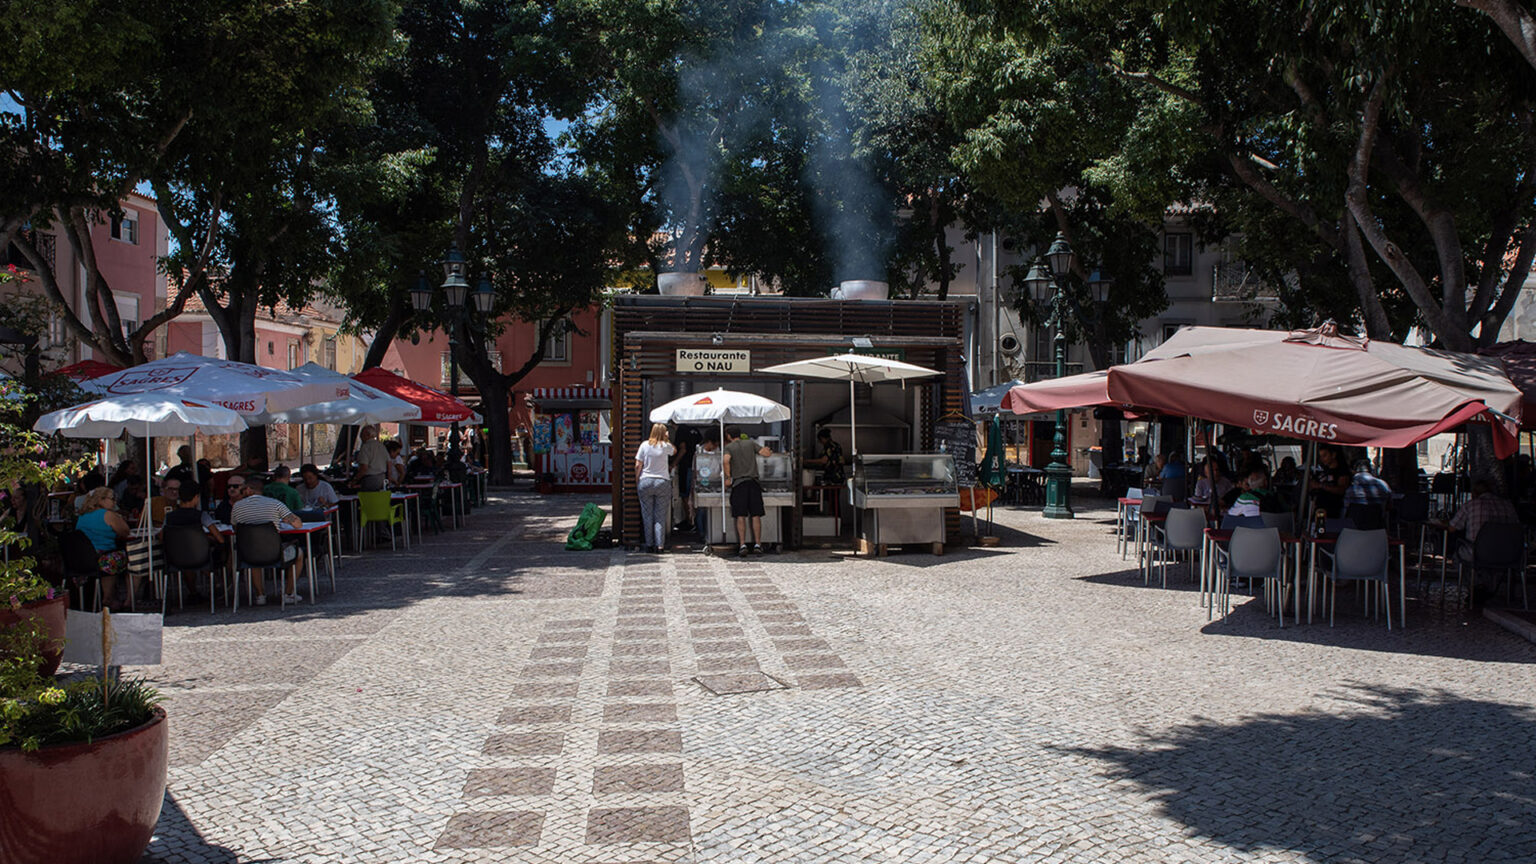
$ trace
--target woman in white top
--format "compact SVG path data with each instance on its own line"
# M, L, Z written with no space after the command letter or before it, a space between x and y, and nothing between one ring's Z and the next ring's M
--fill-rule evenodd
M648 551L659 552L664 547L667 530L671 523L670 504L672 493L668 462L676 449L668 440L668 430L664 424L655 423L652 429L649 439L636 450L635 463L645 545Z

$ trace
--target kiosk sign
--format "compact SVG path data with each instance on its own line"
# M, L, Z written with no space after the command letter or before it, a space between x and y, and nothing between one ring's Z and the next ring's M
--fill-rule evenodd
M722 373L747 373L751 371L750 350L732 349L676 349L676 371L680 372L717 374Z

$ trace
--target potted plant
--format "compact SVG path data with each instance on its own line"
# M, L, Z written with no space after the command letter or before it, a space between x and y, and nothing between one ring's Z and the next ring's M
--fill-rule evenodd
M20 621L0 632L0 812L6 813L4 830L0 830L0 860L14 864L132 864L140 859L158 821L164 794L167 766L167 729L158 693L141 680L117 680L104 676L61 682L38 671L49 638L38 619Z
M50 676L57 670L63 645L68 594L60 591L36 573L33 558L14 558L0 565L0 632L23 621L36 620L43 626L44 640L39 671L44 676ZM0 547L15 545L23 550L27 544L26 538L0 525Z

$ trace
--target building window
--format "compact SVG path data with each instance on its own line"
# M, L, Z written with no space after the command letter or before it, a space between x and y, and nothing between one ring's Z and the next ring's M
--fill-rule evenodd
M325 337L323 344L323 352L324 364L326 368L334 371L337 367L337 342L335 337Z
M547 361L565 362L570 360L569 332L571 328L570 322L563 319L552 327L544 348L543 359ZM538 322L541 330L544 322Z
M111 238L132 244L138 244L138 216L135 211L125 209L122 214L113 216L110 222L110 234Z
M288 368L292 369L296 368L302 364L301 347L299 343L291 340L288 344Z
M1191 275L1193 271L1193 235L1189 233L1165 233L1164 268L1165 275Z

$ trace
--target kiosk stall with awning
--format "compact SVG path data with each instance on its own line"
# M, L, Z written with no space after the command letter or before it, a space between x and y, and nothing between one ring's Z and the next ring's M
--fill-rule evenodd
M532 467L544 491L585 491L610 487L612 476L612 459L610 451L610 429L611 391L606 387L535 388L526 399L533 413L532 444Z

